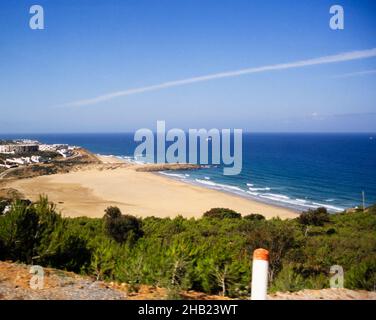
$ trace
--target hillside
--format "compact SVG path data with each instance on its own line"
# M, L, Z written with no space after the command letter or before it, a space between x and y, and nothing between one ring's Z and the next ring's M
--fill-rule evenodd
M151 286L141 285L137 292L128 285L124 284L116 284L112 282L97 281L91 277L78 275L74 273L51 268L44 268L44 288L37 290L30 289L30 281L33 275L29 273L31 265L0 261L0 299L33 300L110 300L155 299L167 299L169 296L167 289ZM190 291L181 292L181 299L193 299L208 300L229 299L224 297Z
M142 219L122 212L116 207L106 208L103 218L65 218L58 213L54 204L43 198L33 204L27 200L2 203L0 219L0 259L40 265L72 272L109 283L124 283L131 293L140 292L145 288L166 288L165 294L157 289L157 296L178 297L180 292L202 292L209 296L220 295L243 299L250 296L250 286L252 275L252 255L255 248L267 248L270 252L269 274L270 292L298 292L305 289L320 290L329 288L332 266L339 265L344 269L344 281L346 289L375 291L376 279L376 240L374 233L376 226L376 215L371 210L331 215L323 208L302 213L298 218L285 220L277 219L266 220L262 215L254 214L243 216L233 210L222 208L214 208L204 213L200 219L150 217ZM275 298L285 298L277 294ZM301 298L306 297L306 290ZM300 297L299 292L294 298Z
M169 299L169 294L167 289L144 285L139 288L138 292L133 292L128 285L122 284L116 284L112 282L96 281L93 278L81 276L71 272L62 271L57 269L47 268L44 269L45 274L44 289L36 290L31 289L29 283L32 276L29 272L30 266L26 265L0 261L0 299L15 300L130 300L135 299L139 300L150 299ZM335 289L324 289L322 290L304 290L292 293L288 292L283 293L279 292L269 295L268 299L275 300L299 300L303 299L308 300L354 300L365 299L376 300L376 292L369 292L361 290ZM179 294L181 299L215 300L230 299L215 295L208 295L203 293L191 291L183 291Z

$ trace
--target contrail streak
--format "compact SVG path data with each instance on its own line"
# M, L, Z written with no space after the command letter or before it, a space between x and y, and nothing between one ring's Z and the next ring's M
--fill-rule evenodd
M359 76L372 74L376 74L376 70L364 70L366 71L361 71L357 72L349 73L344 74L335 76L332 78L341 78L354 77Z
M218 73L179 80L166 82L160 84L114 92L87 99L70 102L63 105L64 107L73 106L80 106L91 105L125 96L174 87L201 82L217 79L235 77L248 74L260 73L264 72L297 68L309 66L335 63L361 59L376 57L376 48L371 49L347 52L334 55L325 56L311 59L298 61L287 63L270 65L225 72Z

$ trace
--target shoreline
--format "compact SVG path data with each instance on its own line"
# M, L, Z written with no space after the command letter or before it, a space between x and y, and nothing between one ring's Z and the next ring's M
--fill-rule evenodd
M168 171L174 172L171 170L164 170L160 171L156 170L150 170L149 172L168 179L185 183L189 185L194 186L200 187L206 189L213 190L218 192L248 200L282 209L286 209L291 211L299 215L303 210L289 206L284 206L281 204L268 202L268 201L260 199L256 199L245 194L242 194L223 189L217 189L213 187L205 186L199 183L192 180L185 180L174 177L171 173L167 174ZM139 163L131 159L131 157L124 157L112 155L108 155L94 154L102 163L109 164L118 164L125 163L131 165L156 166L156 164L149 164Z
M266 201L264 201L260 199L255 199L251 197L226 190L222 189L218 189L212 188L208 186L202 186L204 185L198 183L191 180L184 180L176 178L172 176L165 175L160 172L157 171L153 172L149 172L165 178L170 180L177 181L193 186L197 186L196 187L214 191L235 197L236 197L247 200L248 201L255 202L278 208L283 209L289 210L299 215L301 212L300 210L279 204L270 203Z
M145 171L172 180L182 182L189 185L211 190L248 200L282 209L286 209L291 211L297 214L301 214L301 210L291 207L280 204L271 203L267 201L264 201L260 199L255 199L251 197L233 192L228 191L228 190L212 188L198 183L191 180L185 180L179 179L175 177L170 174L166 174L165 171L169 171L169 170L161 171L155 170ZM94 154L102 163L109 164L118 164L125 163L131 165L135 165L139 164L145 167L148 166L147 164L139 163L129 159L132 157L124 157L112 155L108 155ZM148 164L150 166L154 166L157 164Z
M7 182L7 186L18 190L32 200L37 200L40 194L45 194L55 203L64 216L77 217L77 216L102 217L107 206L118 206L124 214L130 214L141 217L154 216L171 218L181 215L188 218L192 217L197 218L201 217L206 211L216 207L230 208L244 215L255 213L261 214L268 218L276 217L285 218L297 218L298 213L290 209L267 204L226 192L203 187L180 181L158 174L159 170L145 171L137 170L137 168L154 165L141 165L112 156L95 155L101 160L105 167L98 166L76 171ZM126 166L110 166L112 165L127 164Z

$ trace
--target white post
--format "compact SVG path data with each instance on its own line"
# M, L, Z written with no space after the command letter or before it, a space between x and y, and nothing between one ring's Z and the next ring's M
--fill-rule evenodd
M267 298L268 275L269 257L269 252L265 249L259 248L254 251L253 256L252 279L251 300L266 300Z

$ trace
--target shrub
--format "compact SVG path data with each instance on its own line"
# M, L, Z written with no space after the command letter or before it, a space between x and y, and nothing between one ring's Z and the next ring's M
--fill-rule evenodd
M42 263L57 268L64 269L75 272L80 272L86 270L91 260L91 251L88 246L88 241L80 235L76 234L69 229L67 229L67 225L64 220L63 222L59 224L51 236L51 240L49 246L44 253L41 260Z
M113 240L103 239L99 239L94 245L90 266L90 270L95 276L97 280L103 280L106 278L111 276L115 268L116 256L115 257L116 252L112 243Z
M121 216L121 212L119 208L118 207L114 207L110 206L112 207L108 207L105 211L104 219L106 220L108 219L112 219L112 220L120 217Z
M271 219L273 220L266 221L257 226L254 230L247 235L246 242L250 256L256 248L267 248L269 251L269 270L270 280L273 280L275 276L282 268L285 257L293 252L299 245L294 233L293 225L287 221L283 221L279 219Z
M128 240L132 242L136 241L137 239L141 237L143 233L141 229L141 221L135 217L131 215L122 215L120 210L116 207L110 207L105 210L106 213L103 218L104 220L104 226L106 234L114 239L117 243L122 243Z
M50 240L50 236L62 221L61 215L56 212L56 206L48 201L48 198L41 196L37 202L33 206L34 209L38 216L38 231L36 237L38 241L38 251L37 249L39 255L43 255L43 251L49 246Z
M292 292L294 291L298 291L304 289L304 285L305 285L302 275L297 272L292 265L287 265L283 267L283 268L278 274L271 288L271 291L281 291L283 292L288 291Z
M12 204L9 212L4 216L0 218L0 239L2 239L3 245L5 247L4 254L8 259L24 261L30 263L31 263L35 247L37 243L37 235L39 223L37 214L35 210L32 206L28 206L24 203L18 200Z
M259 214L250 214L245 216L244 215L244 219L252 221L258 221L265 220L265 217L263 215Z
M236 212L236 211L226 208L213 208L203 214L203 217L208 218L215 218L219 219L232 218L237 219L241 218L241 214Z
M354 289L363 288L361 289L372 291L376 290L376 259L369 259L353 266L345 275L345 285L347 288Z
M335 228L329 228L326 232L327 235L332 235L336 233L336 232Z
M55 206L49 203L47 197L40 197L39 201L33 204L28 201L17 200L12 204L9 212L0 218L0 246L2 246L0 253L1 259L8 259L30 263L37 259L38 263L45 264L60 268L64 268L78 272L90 259L90 252L87 248L87 241L73 233L71 229L67 228L67 224L56 211Z
M301 215L297 218L300 224L307 225L322 226L326 223L330 221L330 216L325 207L320 207L312 211L311 209L305 212L301 213Z

